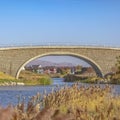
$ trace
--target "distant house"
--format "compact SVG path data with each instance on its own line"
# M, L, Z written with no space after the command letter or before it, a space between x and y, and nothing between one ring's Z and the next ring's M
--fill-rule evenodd
M53 74L57 73L57 69L55 68L48 68L44 70L44 73L49 74Z
M37 73L43 74L44 72L44 70L42 69L37 69Z
M47 69L43 71L45 72L43 73L50 74L50 70L48 69Z
M57 69L56 68L52 68L54 69L51 69L51 73L53 74L57 73Z
M71 68L71 74L75 74L75 68Z
M42 65L38 65L37 68L37 73L43 74L44 72L44 68L43 70Z

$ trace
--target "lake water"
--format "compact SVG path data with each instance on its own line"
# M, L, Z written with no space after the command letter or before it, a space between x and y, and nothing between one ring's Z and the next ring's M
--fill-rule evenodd
M62 78L55 78L53 79L53 83L52 85L44 86L8 86L2 87L1 85L0 90L0 106L4 106L4 107L8 105L8 104L12 104L16 105L18 102L18 94L21 98L21 102L23 97L24 98L25 96L25 100L28 101L28 99L32 96L33 96L38 93L38 92L42 94L46 91L46 93L48 93L52 91L52 89L60 88L61 87L66 85L69 86L75 83L65 82L64 83ZM114 94L119 94L120 96L120 85L114 85ZM88 86L91 84L80 83L80 85L83 85ZM103 86L105 85L100 85ZM60 87L55 87L58 86Z

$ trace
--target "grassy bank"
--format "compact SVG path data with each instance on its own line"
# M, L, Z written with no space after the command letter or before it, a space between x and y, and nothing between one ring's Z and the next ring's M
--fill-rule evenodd
M108 79L111 79L109 80L111 84L120 84L120 73L116 74L115 74L108 77Z
M15 78L9 75L2 72L0 72L0 80L4 80L2 79L7 80L17 80Z
M51 78L47 75L45 74L39 74L28 71L21 71L21 72L19 76L19 80L20 80L24 83L26 84L24 85L50 85L52 82Z
M69 75L64 76L64 81L67 82L76 82L89 83L97 83L100 78L94 77L82 76L67 74Z
M102 78L94 76L93 77L83 76L71 75L67 75L63 78L65 78L64 81L67 82L75 82L90 83L94 83L109 84L120 84L120 74L115 74L113 75L107 76L106 78Z
M33 96L31 100L26 105L24 101L20 103L15 107L10 107L3 109L1 107L1 111L0 118L4 117L4 120L119 120L120 118L120 114L119 116L120 110L120 96L113 96L111 92L111 88L108 86L103 87L105 88L100 88L100 86L92 86L88 87L82 86L80 87L76 84L71 87L66 87L62 88L58 91L52 92L47 95L42 96L39 92L36 96ZM8 119L5 118L10 118Z
M22 81L18 80L11 76L2 72L0 72L0 85L3 86L16 85L18 83L22 83Z
M17 85L48 85L52 83L52 81L50 77L46 75L41 75L27 71L22 71L20 74L20 75L19 79L15 79L15 78L9 75L2 72L0 72L0 85L2 86Z

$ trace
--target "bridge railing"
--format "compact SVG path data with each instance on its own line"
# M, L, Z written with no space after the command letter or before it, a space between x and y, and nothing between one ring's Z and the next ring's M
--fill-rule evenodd
M63 42L60 43L56 42L45 42L47 43L43 42L45 43L40 43L36 44L38 43L24 44L25 43L21 44L8 44L10 45L6 44L0 44L0 48L5 48L20 47L33 47L42 46L40 47L45 46L47 47L48 46L76 46L89 47L93 47L108 48L120 48L120 46L105 45L91 44L84 44L78 43L74 42L76 43L70 42L69 43Z

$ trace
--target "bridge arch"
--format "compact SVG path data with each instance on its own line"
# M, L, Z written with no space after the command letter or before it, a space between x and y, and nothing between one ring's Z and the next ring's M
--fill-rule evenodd
M30 62L38 58L46 56L54 55L55 57L55 55L58 56L66 56L66 55L75 57L80 59L86 62L93 67L94 71L95 71L97 76L99 77L103 77L103 73L101 68L96 62L89 58L80 54L73 53L69 52L46 52L48 53L41 54L32 58L28 60L21 66L20 65L20 69L19 67L16 75L17 80L18 78L20 73L23 67L25 66Z

